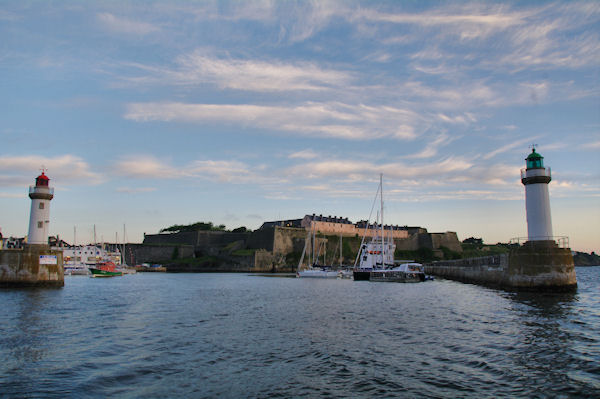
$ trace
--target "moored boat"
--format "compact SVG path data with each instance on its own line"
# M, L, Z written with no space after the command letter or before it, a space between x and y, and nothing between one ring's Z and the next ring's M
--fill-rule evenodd
M299 271L297 273L297 277L312 278L338 278L338 271L333 270L325 268L320 269L313 266L313 268L305 270Z
M378 269L371 271L369 279L370 281L385 282L397 282L408 283L425 281L424 268L422 264L413 262L409 263L404 263L397 267L389 269Z
M64 274L67 275L89 275L90 273L89 269L88 268L85 264L64 264Z
M311 224L311 231L309 231L305 240L305 245L297 268L296 277L303 278L337 278L339 273L332 266L320 265L318 263L321 248L324 244L323 241L319 247L319 251L315 254L316 245L315 244L317 241L316 232ZM303 265L304 258L308 254L309 264L305 268ZM323 260L325 261L326 257L324 253ZM312 262L310 262L310 258L312 258Z
M374 228L379 230L379 234L373 237L370 242L364 243L365 234L357 257L358 265L354 267L353 274L354 280L359 281L394 282L418 282L425 281L424 267L421 264L413 262L406 262L396 266L394 259L394 255L396 247L391 234L387 240L385 226L383 222L383 178L380 174L380 185L375 200L379 196L381 203L380 213L377 219L381 217L379 227L375 224ZM366 229L370 225L367 222Z
M94 267L89 268L92 277L107 277L122 276L123 272L117 269L115 264L110 261L99 263Z

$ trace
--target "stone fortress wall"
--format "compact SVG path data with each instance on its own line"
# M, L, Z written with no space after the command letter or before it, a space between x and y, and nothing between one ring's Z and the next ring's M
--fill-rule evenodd
M302 252L307 237L314 227L318 236L317 241L326 242L340 236L349 237L363 237L365 221L354 224L343 218L336 218L307 215L302 219L264 223L261 228L253 232L234 233L219 231L202 231L145 235L143 244L133 245L136 263L147 262L155 262L168 263L176 254L178 258L216 256L223 260L224 266L211 266L211 271L277 272L286 271L294 271L297 264L296 258ZM428 233L426 229L419 227L409 227L387 226L386 237L393 235L394 242L399 250L415 251L421 248L432 249L437 256L442 256L441 246L456 252L462 252L462 248L455 232L435 233ZM367 237L378 233L369 228ZM241 250L248 253L243 256L234 255ZM177 253L173 247L179 247Z

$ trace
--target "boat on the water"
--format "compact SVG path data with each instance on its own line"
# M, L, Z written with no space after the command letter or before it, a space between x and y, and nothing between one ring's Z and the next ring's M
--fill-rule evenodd
M309 231L305 240L305 245L297 268L296 277L303 278L338 278L339 272L330 266L325 265L325 258L326 260L325 251L323 256L324 264L320 266L319 261L320 251L322 245L319 245L318 253L315 253L317 239L315 230L311 225L311 231ZM302 265L306 254L308 258L307 266Z
M84 263L74 264L66 264L65 262L64 267L64 274L67 275L89 275L90 273L89 269L88 269L87 265L83 264Z
M385 282L400 282L405 283L422 282L426 280L426 278L423 265L419 263L410 262L412 263L404 263L397 267L385 269L377 269L370 272L369 281Z
M89 268L92 277L110 277L121 276L123 275L123 271L117 269L115 263L110 261L105 262L97 263L96 267L91 267Z
M399 265L394 259L394 255L396 247L392 238L391 231L388 239L386 241L386 233L383 221L383 182L382 175L380 175L380 184L376 195L375 200L379 197L381 206L378 217L379 227L376 222L374 227L379 232L367 243L364 242L366 235L365 233L357 258L358 264L353 271L353 277L355 281L398 282L418 282L425 281L424 267L419 263L405 261ZM367 222L365 229L369 228L369 223Z
M335 270L331 270L324 267L322 268L318 268L318 265L312 265L314 266L310 269L299 271L297 273L297 277L310 278L337 278L339 273L339 272Z

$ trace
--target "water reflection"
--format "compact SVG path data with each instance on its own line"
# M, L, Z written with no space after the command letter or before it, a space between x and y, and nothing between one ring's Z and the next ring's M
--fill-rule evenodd
M419 284L360 284L349 281L308 281L304 279L212 274L142 275L112 280L73 278L60 291L0 291L0 360L0 392L9 396L70 397L324 397L483 397L587 396L600 386L600 331L598 287L580 277L581 286L577 293L546 294L510 293L489 288L443 280Z
M512 358L516 367L534 373L536 381L523 381L524 384L532 384L544 386L547 391L543 393L551 396L560 395L580 395L588 389L590 385L600 386L592 377L598 370L598 358L590 357L590 353L598 353L598 334L590 334L590 330L597 329L579 303L585 291L585 287L577 292L567 293L548 293L520 292L504 294L511 300L512 312L519 321L520 327L515 336L515 346Z

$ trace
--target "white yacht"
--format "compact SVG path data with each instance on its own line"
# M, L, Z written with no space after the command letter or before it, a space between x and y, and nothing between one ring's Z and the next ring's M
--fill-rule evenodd
M63 262L65 275L86 275L90 274L89 267L93 267L102 262L110 261L117 265L121 265L121 255L119 250L113 251L109 251L98 245L88 245L84 246L63 247L57 248L63 251Z
M408 262L397 265L394 259L394 255L396 247L391 235L386 239L386 233L383 222L383 192L382 175L380 175L380 185L375 199L380 195L380 210L381 222L379 227L373 227L381 233L372 238L370 242L366 243L364 241L366 234L363 236L363 240L357 258L358 264L353 271L353 278L357 281L363 280L383 282L414 282L425 281L424 268L420 263Z

